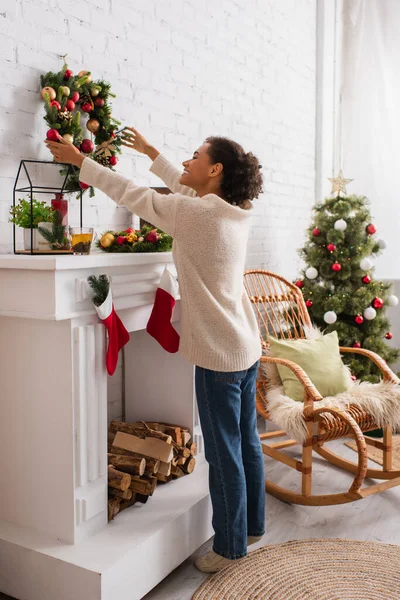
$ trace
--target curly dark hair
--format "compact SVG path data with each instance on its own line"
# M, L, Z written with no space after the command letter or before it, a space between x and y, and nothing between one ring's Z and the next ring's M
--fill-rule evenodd
M261 166L256 156L250 152L246 153L241 145L227 138L223 137L211 136L206 139L205 143L209 144L208 153L212 163L221 163L223 166L223 177L221 185L221 193L223 198L229 203L244 207L252 200L258 197L262 191L263 177L260 170Z

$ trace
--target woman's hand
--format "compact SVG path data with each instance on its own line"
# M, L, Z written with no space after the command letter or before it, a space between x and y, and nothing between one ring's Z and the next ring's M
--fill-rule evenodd
M132 127L128 127L124 129L122 137L122 145L135 150L148 156L152 160L154 161L160 153L152 146L149 143L137 130Z
M56 162L71 164L76 166L80 168L85 158L80 152L73 144L68 142L60 136L59 141L55 142L47 140L45 142L48 148L52 154Z

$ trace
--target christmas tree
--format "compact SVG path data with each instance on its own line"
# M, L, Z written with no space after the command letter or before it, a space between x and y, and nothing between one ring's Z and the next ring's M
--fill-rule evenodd
M385 310L388 305L397 306L398 298L391 293L391 285L374 279L373 274L374 268L373 257L381 252L386 246L385 242L376 238L376 226L372 223L366 196L347 195L345 184L352 180L345 180L341 171L339 176L331 180L333 184L332 196L314 207L312 224L308 230L308 239L300 253L306 265L301 279L295 282L302 291L312 322L327 332L337 330L341 346L367 349L376 352L389 364L394 362L399 355L399 351L388 346L387 342L392 336ZM354 377L363 381L378 382L381 377L380 371L369 358L356 354L346 354L342 357L349 366Z

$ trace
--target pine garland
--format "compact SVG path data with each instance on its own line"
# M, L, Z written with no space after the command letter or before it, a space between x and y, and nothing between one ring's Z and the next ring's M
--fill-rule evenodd
M110 282L109 277L105 274L103 274L98 277L94 275L88 276L87 280L90 286L94 293L92 300L95 306L100 306L106 299L108 295L110 287Z

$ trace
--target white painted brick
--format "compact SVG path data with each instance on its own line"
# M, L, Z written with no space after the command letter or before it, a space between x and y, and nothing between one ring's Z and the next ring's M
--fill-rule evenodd
M0 0L0 78L3 84L0 100L0 182L2 193L0 201L0 252L11 251L12 227L7 223L14 179L21 157L49 159L43 140L46 129L40 97L39 75L48 70L58 70L62 63L58 55L67 52L69 67L75 72L87 68L97 78L103 77L110 81L117 96L113 102L113 114L128 124L132 124L179 166L208 135L224 135L237 140L258 156L263 167L265 193L254 203L254 219L248 247L247 266L276 270L289 277L295 277L300 262L295 250L302 244L314 196L315 120L316 0L224 0L218 3L205 0L88 0L83 4L77 0ZM85 196L84 220L99 233L109 228L122 228L132 223L132 215L98 191L93 199ZM117 169L141 185L157 185L161 182L147 170L151 164L147 158L126 149ZM109 380L110 416L121 417L122 368L120 360L115 377ZM72 198L70 211L71 219L79 219L79 202Z

